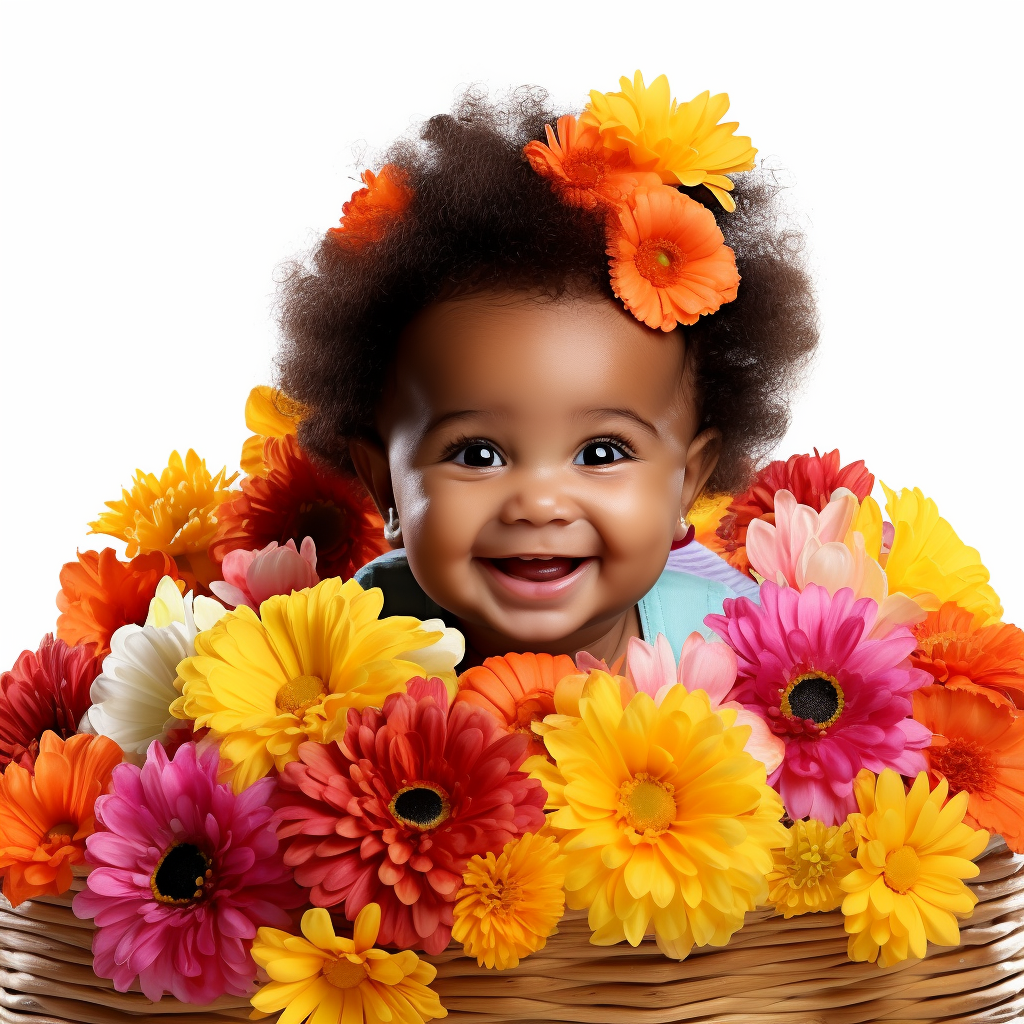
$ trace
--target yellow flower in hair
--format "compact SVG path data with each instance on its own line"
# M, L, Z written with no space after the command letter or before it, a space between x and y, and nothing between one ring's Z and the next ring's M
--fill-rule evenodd
M848 822L828 827L814 819L807 821L797 820L789 830L789 842L785 849L774 851L775 867L768 876L769 902L787 918L811 912L828 912L840 906L844 896L838 882L857 865L849 851L856 845Z
M997 622L1003 614L999 596L989 584L990 574L982 562L978 551L962 542L949 523L940 516L936 503L917 488L897 492L882 484L887 498L886 510L894 527L894 535L890 551L879 558L887 575L889 593L900 592L914 599L927 611L937 610L945 602L952 601L978 617L982 624ZM881 515L874 500L868 496L863 504L860 518L867 523L880 523Z
M766 875L773 867L772 849L786 846L780 797L766 784L766 767L743 749L751 730L734 726L735 711L712 711L707 693L673 686L659 705L646 693L635 694L624 709L619 684L605 673L592 672L584 687L577 721L546 731L543 738L554 765L535 757L528 765L549 793L550 825L567 860L565 886L569 908L588 908L593 944L608 945L625 940L635 946L652 930L663 954L682 960L695 945L724 945L742 925L745 913L767 899Z
M280 437L296 433L302 409L298 404L281 392L268 386L261 385L252 389L247 399L245 407L245 424L254 433L243 444L240 463L242 472L249 477L265 475L266 469L263 455L264 445L268 437Z
M518 967L520 959L542 948L564 913L565 898L563 889L566 858L560 854L554 837L526 834L506 844L500 857L491 853L471 857L463 873L464 887L457 893L452 938L464 943L466 955L476 957L479 965L502 970Z
M277 1024L299 1024L310 1019L322 1024L419 1024L448 1015L435 992L426 986L436 977L436 969L409 950L394 953L374 947L378 935L381 915L378 903L366 904L355 919L353 939L336 936L329 911L321 908L308 909L302 916L300 937L272 927L260 927L252 947L252 958L272 979L251 998L255 1018L282 1011Z
M664 183L688 186L706 185L726 210L733 211L736 205L729 194L734 185L726 175L753 169L756 152L749 137L734 136L738 123L718 123L730 108L727 94L710 95L707 90L685 104L672 99L667 78L663 74L646 87L641 72L637 71L632 82L626 77L620 79L621 91L605 93L591 91L590 100L580 119L581 123L596 127L605 146L614 151L627 150L636 169L659 173Z
M947 801L948 785L944 779L930 792L927 772L919 773L908 795L900 775L888 768L877 778L864 768L855 781L855 794L860 811L848 817L858 844L856 869L843 876L839 886L847 893L842 903L850 960L876 962L886 968L910 957L925 957L927 942L956 947L960 942L957 918L970 916L978 899L963 880L980 874L973 859L985 850L990 834L962 823L968 804L968 792L960 792Z

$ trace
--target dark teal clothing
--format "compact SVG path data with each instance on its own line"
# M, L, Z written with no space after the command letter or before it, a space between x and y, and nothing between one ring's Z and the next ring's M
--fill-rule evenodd
M659 632L666 636L677 658L687 636L696 630L709 639L713 634L704 625L704 618L709 614L722 612L724 599L736 595L721 582L666 568L650 591L640 601L637 606L644 640L653 644ZM384 597L383 615L410 615L420 619L440 618L449 626L458 627L453 616L434 602L426 595L413 576L403 548L382 555L359 570L354 576L363 588L380 587Z

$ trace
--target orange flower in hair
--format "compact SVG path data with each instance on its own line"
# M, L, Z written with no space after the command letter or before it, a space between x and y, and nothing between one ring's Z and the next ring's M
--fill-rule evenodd
M481 665L469 669L459 677L459 690L454 703L465 702L483 709L500 720L510 731L526 733L530 738L529 754L546 754L543 740L532 733L532 723L542 721L545 716L554 713L554 689L559 680L579 671L568 655L531 654L512 653L502 657L489 657Z
M121 748L107 737L77 734L64 741L50 730L42 735L33 772L12 762L0 776L0 873L3 877L3 894L13 907L39 895L58 895L70 889L73 878L72 866L84 862L86 839L95 830L94 803L109 782L112 770L122 760Z
M602 143L598 129L593 126L583 126L574 116L566 115L557 120L557 134L546 124L547 144L537 141L528 142L523 151L533 170L550 181L551 187L562 202L589 210L620 203L639 185L659 185L661 178L651 171L641 171L634 168L626 151L614 152Z
M650 327L670 331L679 324L692 325L703 315L717 311L723 303L735 300L740 279L733 251L728 247L712 213L706 207L669 186L662 185L655 188L637 187L626 206L620 207L618 221L609 226L608 250L613 290L631 312Z
M354 193L350 200L343 205L341 222L338 227L328 229L328 233L337 241L356 249L378 241L383 238L389 226L405 212L413 199L413 191L407 182L409 177L401 167L386 163L376 175L370 170L363 171L361 178L365 186Z

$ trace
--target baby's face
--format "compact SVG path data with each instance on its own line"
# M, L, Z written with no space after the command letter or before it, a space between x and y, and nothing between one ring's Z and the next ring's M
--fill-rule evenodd
M428 307L408 328L399 347L392 382L380 408L379 426L384 448L372 488L381 504L398 509L410 567L428 596L458 617L474 647L483 654L512 650L578 650L606 635L653 585L662 570L673 538L681 536L680 520L713 469L718 437L708 432L695 439L696 424L681 338L648 329L613 302L599 297L554 301L494 294L469 296Z

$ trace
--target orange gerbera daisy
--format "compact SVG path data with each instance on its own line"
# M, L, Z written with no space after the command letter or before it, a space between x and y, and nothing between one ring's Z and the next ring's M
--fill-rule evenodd
M112 769L122 760L121 748L109 738L78 733L65 741L49 730L42 737L33 773L12 762L0 776L0 872L3 876L3 894L13 906L39 895L59 895L72 887L72 866L84 860L86 837L94 832L94 802L109 782Z
M925 620L912 628L919 645L912 656L915 666L928 671L937 681L950 687L986 692L998 703L1005 699L1018 709L1024 709L1024 631L1009 623L980 624L977 616L948 601L936 611L930 612Z
M357 249L382 239L390 224L404 213L412 201L413 191L408 184L408 175L401 167L386 163L376 175L368 169L360 175L365 187L356 191L342 207L342 217L338 227L328 229L328 234L347 246Z
M732 250L728 247L711 211L671 186L660 185L654 188L637 187L626 205L619 208L618 223L609 224L608 243L612 289L634 315L650 327L670 331L678 324L695 324L700 316L717 311L723 303L735 300L740 279Z
M947 779L951 794L968 793L968 817L979 827L1000 833L1014 852L1024 853L1024 715L1006 704L998 704L982 693L931 685L916 691L913 696L914 718L934 733L932 745L924 751L931 774L937 779Z
M532 724L555 712L554 695L555 687L560 679L579 672L572 659L568 655L531 654L512 653L502 657L487 658L482 665L470 668L459 677L459 690L454 702L463 701L482 708L497 718L513 732L522 732L530 737L529 754L546 754L543 740L532 732Z
M69 645L96 643L101 653L109 650L110 639L115 630L126 624L144 625L158 582L165 576L170 576L182 591L186 588L173 558L162 552L139 555L127 563L120 562L113 547L98 551L77 552L77 561L66 563L60 571L61 590L55 600L60 613L57 622L57 636Z
M581 125L573 115L564 115L557 120L557 134L546 124L547 144L537 141L528 142L523 151L532 168L550 181L551 187L564 203L590 210L620 203L639 185L656 186L662 184L659 175L653 172L635 170L626 151L616 152L603 145L597 127Z
M243 479L240 496L219 509L220 527L210 546L210 555L220 562L230 550L263 548L273 541L283 546L291 539L298 548L306 536L313 538L317 557L317 574L323 579L339 576L346 579L387 548L383 539L383 522L357 477L330 473L312 464L301 450L295 435L267 438L264 447L265 475Z

